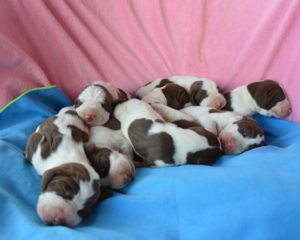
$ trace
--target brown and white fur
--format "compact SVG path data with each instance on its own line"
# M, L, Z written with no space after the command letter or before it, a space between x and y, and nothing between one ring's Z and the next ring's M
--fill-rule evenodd
M218 135L221 142L224 154L234 154L241 153L247 150L253 149L253 148L265 145L264 135L263 131L255 120L249 116L242 116L236 113L228 111L221 111L213 108L197 106L191 106L180 110L180 111L189 115L196 119L200 124L208 130Z
M227 103L223 109L235 112L242 115L252 115L256 113L267 116L271 116L275 117L280 118L286 117L291 111L291 106L283 89L278 83L272 80L265 80L251 83L247 85L240 86L229 92L224 95L227 101Z
M88 129L72 107L65 107L56 115L45 120L29 138L27 143L25 152L27 160L32 163L34 167L42 177L41 192L37 206L37 211L42 220L51 225L65 225L71 227L79 224L83 217L89 213L92 207L97 201L100 195L100 177L91 165L85 154L83 144L88 141L89 133Z
M89 85L81 92L76 100L74 105L78 114L86 124L90 126L103 125L108 121L111 114L116 104L127 100L131 98L130 94L125 92L122 90L116 87L111 83L102 81L98 81Z
M162 103L176 109L180 109L187 106L194 105L208 106L220 109L225 105L226 101L223 95L220 93L216 83L210 79L206 78L199 78L191 76L173 76L166 78L160 78L153 81L140 88L137 92L137 97L149 103L153 102L157 102Z
M198 124L188 127L184 129L179 127L172 123L167 123L158 113L153 110L149 104L141 100L136 99L132 99L118 105L114 111L114 115L121 123L121 130L124 136L129 140L137 154L143 158L146 166L156 167L160 167L176 165L181 165L186 163L191 164L211 164L215 162L221 154L221 149L219 141L215 135L207 131Z
M99 174L101 178L101 183L103 187L109 187L115 189L119 189L127 185L133 178L135 173L135 169L133 163L133 150L131 145L127 139L123 135L120 129L120 123L115 119L112 116L109 121L103 126L95 126L90 128L90 137L89 142L85 144L85 151L88 158L92 165L96 170Z

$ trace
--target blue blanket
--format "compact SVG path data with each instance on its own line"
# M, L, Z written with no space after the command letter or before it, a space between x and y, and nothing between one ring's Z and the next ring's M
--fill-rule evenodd
M81 224L71 229L63 226L50 227L41 221L36 211L37 200L40 193L40 184L41 178L30 164L26 162L23 154L28 136L33 132L40 123L66 105L71 105L70 100L56 87L29 92L7 107L0 115L0 201L1 205L0 218L0 239L64 239L104 239L129 240L158 239L239 239L271 240L280 239L299 239L300 233L300 125L289 121L259 116L254 116L265 132L267 145L238 155L223 156L212 166L189 165L153 169L145 168L136 170L135 181L120 191L114 192L113 197L103 201L94 207L92 214L83 219Z

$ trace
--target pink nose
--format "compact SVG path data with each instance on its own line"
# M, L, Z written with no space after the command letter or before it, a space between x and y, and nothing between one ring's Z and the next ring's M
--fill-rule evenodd
M61 225L65 225L65 220L62 218L60 218L56 217L56 218L49 220L45 223L47 223L47 225L52 226Z
M235 149L237 144L236 145L236 140L233 138L229 136L222 136L224 137L220 137L220 139L223 151L225 154L229 154L233 153Z
M125 173L123 176L123 180L124 184L129 184L127 183L131 182L134 177L134 173L130 171L130 172Z
M292 111L292 110L291 106L286 106L288 107L283 108L281 115L284 117L288 116Z
M216 109L220 109L224 107L225 103L225 100L221 98L217 98L214 102L213 104Z
M96 115L94 114L85 114L84 117L85 122L87 123L91 123L96 119Z

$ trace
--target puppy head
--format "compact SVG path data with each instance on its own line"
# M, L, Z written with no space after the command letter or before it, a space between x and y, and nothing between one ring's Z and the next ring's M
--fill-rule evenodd
M92 126L101 125L105 124L108 120L112 112L112 108L113 100L111 95L103 85L95 83L86 87L79 95L74 105L78 114L83 120L87 125Z
M135 172L134 166L132 161L125 155L117 151L115 151L109 148L103 147L97 147L91 143L86 143L85 146L85 151L88 158L91 164L94 168L96 172L100 175L101 179L102 186L111 188L116 189L120 189L124 187L131 182L134 176Z
M204 78L199 81L194 82L191 86L190 91L190 100L192 104L193 105L197 106L198 105L212 107L217 109L221 109L226 103L226 101L223 95L219 92L219 88L217 87L216 83L209 79L205 78Z
M84 216L88 214L92 207L98 200L100 193L100 182L99 177L92 168L87 165L85 166L78 163L70 163L68 164L64 164L58 167L48 170L43 174L41 186L41 190L42 192L38 200L37 211L42 220L46 222L49 225L65 225L71 227L77 225Z
M241 153L247 150L257 147L265 145L264 135L263 130L259 127L257 123L253 118L249 117L244 117L240 120L236 121L232 124L229 125L225 128L219 133L219 138L221 142L224 154L234 154Z
M265 80L263 81L255 82L248 85L247 87L250 94L255 101L258 107L259 107L258 112L264 115L272 116L280 118L285 117L290 114L291 110L291 106L283 89L278 83L272 80Z

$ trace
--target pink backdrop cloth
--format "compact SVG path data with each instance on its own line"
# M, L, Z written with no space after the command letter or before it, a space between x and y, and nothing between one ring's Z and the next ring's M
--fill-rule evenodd
M200 77L208 77L214 79L222 90L230 90L237 86L268 78L276 80L281 83L287 92L293 108L293 113L287 118L300 123L300 5L300 0L142 0L113 0L109 1L93 0L71 0L67 1L55 0L44 1L24 0L0 0L0 108L20 94L31 88L56 85L60 88L73 100L86 84L99 80L108 81L132 93L148 81L172 75L192 75Z

